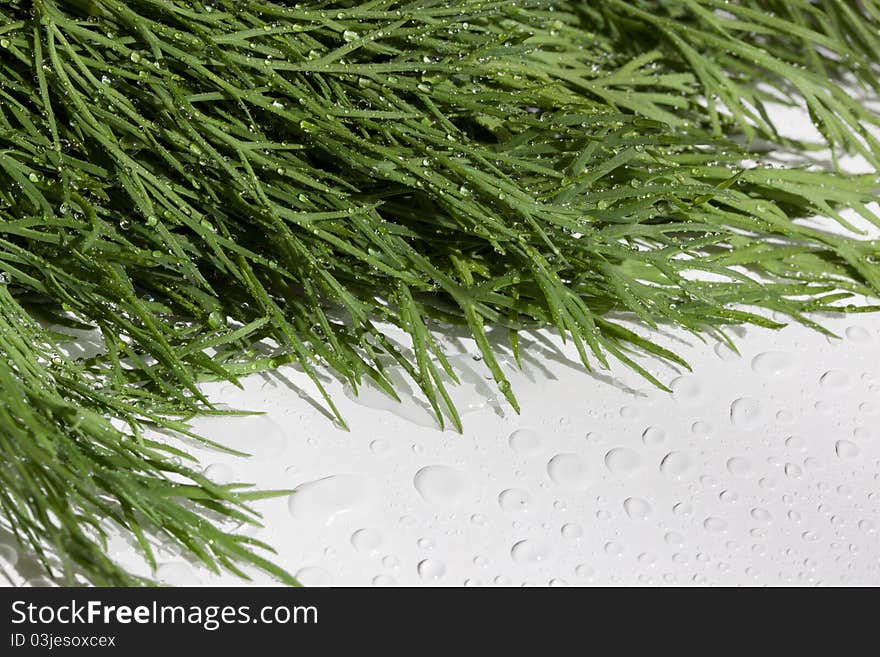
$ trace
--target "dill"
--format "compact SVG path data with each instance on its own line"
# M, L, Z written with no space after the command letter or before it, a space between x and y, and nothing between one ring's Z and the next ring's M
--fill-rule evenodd
M105 555L108 528L130 535L153 565L156 540L172 541L213 570L257 567L291 584L295 581L269 561L269 546L224 530L224 521L259 522L246 503L265 494L213 483L200 474L183 448L146 438L146 428L188 436L187 417L217 412L199 390L200 381L238 377L295 361L307 372L339 423L345 425L317 373L329 368L356 389L366 377L394 396L388 363L404 369L430 402L439 422L462 428L444 382L456 377L433 332L439 321L468 327L499 389L516 410L519 405L487 338L487 327L505 328L518 356L517 331L550 326L574 343L586 368L622 363L665 389L638 361L647 354L688 366L680 357L613 319L623 311L651 328L663 323L727 339L723 327L743 322L778 328L768 310L821 330L812 313L870 311L849 303L854 294L875 297L880 287L880 244L861 235L840 213L847 208L876 226L879 113L846 89L877 97L880 3L794 0L401 1L333 2L122 0L5 0L0 8L0 512L15 535L37 553L48 572L70 582L144 584ZM805 105L825 144L802 143L783 137L772 120L771 104ZM829 165L766 165L774 152L805 160L820 147L833 153ZM65 345L84 329L98 335L97 355L69 357ZM863 156L875 172L849 176L837 164L841 152ZM840 236L795 220L818 214L839 222ZM382 332L389 323L405 331L411 344L403 350Z

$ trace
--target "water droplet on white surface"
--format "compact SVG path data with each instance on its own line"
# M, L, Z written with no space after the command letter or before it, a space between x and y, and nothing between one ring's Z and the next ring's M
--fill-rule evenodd
M751 517L755 520L759 522L766 523L770 523L772 519L772 515L767 509L759 507L754 507L750 512Z
M758 427L763 421L763 409L759 400L753 398L746 397L735 400L731 405L730 412L731 422L736 426L745 430L752 430Z
M751 366L753 371L760 375L768 377L773 377L784 376L792 373L795 368L796 360L791 354L779 351L769 351L757 355L752 361Z
M713 434L713 428L711 424L701 421L694 422L691 427L691 431L694 436L703 439L708 439Z
M840 392L850 388L850 378L848 374L841 370L830 370L821 376L820 381L820 385L826 390L833 392Z
M637 471L641 469L642 463L640 455L635 451L629 448L619 447L608 451L605 456L605 464L609 471L618 476L623 477L630 477L636 474Z
M435 548L435 543L432 539L425 537L421 537L423 538L418 539L417 543L418 547L422 550L431 550Z
M542 542L529 539L516 542L511 549L511 555L514 561L525 564L535 564L547 561L552 553L548 545Z
M571 540L575 540L580 539L585 534L582 526L576 523L566 523L561 528L561 533L564 538Z
M577 576L582 579L591 579L595 574L595 570L591 566L584 564L580 564L575 567L574 571Z
M328 571L322 568L314 566L308 566L300 569L296 572L295 577L302 585L312 587L319 587L330 586L333 582L333 577Z
M679 403L683 405L690 406L698 404L702 401L704 395L702 386L697 378L692 376L683 376L677 378L671 382L670 387L672 391L673 398Z
M414 477L414 486L423 499L428 503L442 506L453 507L462 504L465 500L467 492L467 483L464 475L459 471L446 465L434 465L421 468Z
M796 450L802 450L806 448L806 443L804 439L800 436L795 435L787 438L785 442L785 446L789 449Z
M630 497L625 500L623 504L625 511L630 518L639 519L644 519L650 516L652 512L652 508L649 502L643 498L635 497Z
M839 458L846 459L856 458L860 453L860 448L853 442L846 440L838 440L835 445L835 452Z
M506 511L517 513L524 513L529 511L533 504L533 497L529 492L523 489L515 488L503 490L499 495L498 501L501 508Z
M655 426L647 427L642 435L642 440L645 445L649 447L656 447L662 445L666 440L666 434L663 429Z
M675 451L667 454L661 462L660 467L661 472L665 475L677 479L682 479L689 474L693 468L694 464L693 460L687 452Z
M382 574L375 576L372 580L372 585L376 587L391 587L397 585L397 580L389 575Z
M583 488L591 484L592 473L586 461L578 455L573 453L562 453L555 456L548 461L547 470L548 474L555 483L561 486L571 488Z
M519 429L510 434L509 439L509 445L512 450L523 455L530 456L540 453L542 450L542 442L540 436L537 432L530 429Z
M615 541L608 541L604 546L604 550L607 555L614 557L618 557L622 556L625 551L624 547L619 543Z
M732 457L728 459L726 466L728 471L735 476L740 477L746 477L750 475L752 467L750 461L744 457Z
M728 526L726 521L717 517L709 517L704 520L703 526L706 530L715 533L721 533L726 531Z
M381 455L387 453L390 447L388 443L381 439L375 439L370 444L370 449L373 453L377 455Z
M871 335L864 327L853 326L847 328L845 332L846 337L850 340L857 343L865 343L871 341Z
M791 478L798 478L802 476L803 472L801 467L796 464L792 463L786 463L784 467L784 471L786 475Z
M351 543L355 549L366 554L375 554L384 541L382 534L377 530L366 528L358 530L352 534Z
M371 499L366 481L362 476L353 474L340 474L305 483L297 487L288 499L288 507L291 514L295 519L330 525L339 516L363 509Z
M418 563L417 569L419 574L422 579L431 582L440 580L446 573L446 567L443 562L433 559L425 559Z

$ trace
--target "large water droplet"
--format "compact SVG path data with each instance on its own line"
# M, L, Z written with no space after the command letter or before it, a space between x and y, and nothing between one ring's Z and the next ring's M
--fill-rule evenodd
M671 382L670 386L674 399L679 403L686 406L692 406L701 403L704 396L703 388L697 378L692 376L683 376L677 378Z
M542 449L541 439L538 433L530 429L519 429L510 434L509 439L509 445L514 451L527 456L531 456L540 453Z
M775 377L788 375L792 373L795 367L796 362L793 356L789 353L777 351L772 351L759 354L752 361L751 366L754 372L760 375L770 377Z
M629 497L624 502L624 508L628 516L635 519L644 519L651 515L652 511L652 507L648 501L642 498L636 497Z
M630 477L634 475L641 469L642 463L640 455L632 449L620 447L608 451L605 456L605 464L609 471L618 476L623 477Z
M823 374L820 380L820 385L825 389L831 392L840 392L850 388L850 377L846 372L839 370L831 370Z
M863 327L854 326L846 329L845 334L848 339L854 342L861 343L865 343L871 341L871 334Z
M860 452L860 448L853 442L846 440L838 440L835 445L835 449L837 456L843 459L848 459L857 457Z
M587 463L579 455L571 453L562 453L555 456L548 461L547 470L550 477L558 485L571 488L583 488L591 484L592 473Z
M746 397L735 400L731 405L730 414L731 422L735 425L745 430L753 430L760 426L763 421L763 408L761 403L757 399Z
M694 463L690 455L685 452L675 451L667 454L661 462L660 467L662 473L676 479L682 479L689 474L693 467Z
M358 530L352 534L351 541L354 548L359 551L371 555L376 553L383 543L383 536L379 531L367 528L363 528Z
M332 585L333 581L333 577L328 571L322 568L314 566L309 566L300 569L296 572L295 577L299 582L305 586L314 587L322 587Z
M657 447L663 444L666 440L666 434L664 429L654 426L646 428L642 435L642 440L645 445L649 447Z
M459 506L466 501L467 489L467 482L463 473L450 467L442 465L425 466L417 472L414 478L414 484L417 491L426 502L437 505L451 507Z
M533 499L531 495L528 491L517 488L503 490L499 495L498 500L502 509L509 512L524 513L530 510L533 504Z
M419 562L417 569L421 578L430 582L435 582L441 579L446 573L446 567L443 562L433 559L426 559Z
M288 499L288 507L291 514L295 519L329 525L340 516L363 509L370 499L369 490L366 480L361 475L349 474L339 474L302 484L295 489Z
M727 468L729 472L735 476L742 477L747 477L751 472L752 467L750 461L744 457L733 457L727 460Z
M539 541L527 539L520 541L513 545L511 551L511 555L514 560L519 563L534 564L546 561L552 553L550 547L546 544Z

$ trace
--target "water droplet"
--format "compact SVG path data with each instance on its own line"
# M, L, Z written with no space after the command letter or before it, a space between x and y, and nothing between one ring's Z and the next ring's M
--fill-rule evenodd
M792 355L786 352L774 351L760 353L752 361L751 366L753 371L760 375L768 377L776 377L785 376L791 374L795 368L796 361Z
M731 474L737 477L748 477L752 470L752 462L743 456L735 456L727 460L727 471Z
M527 456L535 455L542 451L542 442L538 433L530 429L519 429L510 434L509 439L509 446L514 451Z
M772 519L772 514L766 509L759 507L754 507L750 512L751 517L755 520L759 522L766 523L770 523Z
M831 370L823 374L820 380L820 385L825 389L832 392L840 392L850 387L850 377L846 372L839 370Z
M701 421L696 421L691 427L691 431L694 436L703 439L709 438L713 432L713 428L711 424Z
M753 430L760 426L763 421L763 409L759 400L753 398L746 397L735 400L731 405L730 412L731 423L745 430Z
M584 535L584 531L581 525L574 523L567 523L562 526L561 531L562 536L567 539L572 540L580 539Z
M715 533L721 533L726 531L728 525L726 521L717 517L708 517L703 521L704 528L708 531Z
M645 445L649 447L657 447L663 444L666 440L666 432L661 428L653 426L646 428L642 435L642 440Z
M332 585L333 581L333 577L328 571L322 568L313 566L308 566L300 569L296 572L295 577L299 582L305 586L314 587L322 587Z
M372 580L372 585L378 587L392 587L397 585L397 581L392 577L384 574L376 575Z
M432 559L424 559L417 565L417 570L421 578L427 581L439 581L446 573L446 567L444 563L438 560Z
M549 546L539 541L527 539L515 543L511 549L511 555L514 560L519 563L534 564L546 561L550 557L551 553Z
M846 329L845 334L848 339L854 342L861 343L865 343L871 341L871 334L863 327L854 326Z
M626 448L614 448L606 453L605 458L605 464L609 471L618 476L623 477L631 477L637 473L641 468L642 462L640 455L632 449Z
M389 444L385 441L381 439L375 439L370 444L370 449L373 453L378 455L385 454L389 449Z
M418 547L422 550L432 550L435 546L433 539L423 537L418 539L417 543Z
M615 541L608 541L604 546L604 551L610 556L614 557L618 557L622 556L625 550L623 546L619 543Z
M784 471L786 475L791 478L798 478L802 476L803 472L801 467L793 463L786 463L784 467Z
M595 570L590 566L586 564L580 564L575 567L574 571L577 576L582 579L592 579L595 574Z
M366 480L362 476L351 474L339 474L302 484L289 496L288 507L291 514L295 519L330 525L340 516L363 509L370 499L369 491Z
M363 528L354 532L351 537L351 543L356 550L371 555L376 553L383 543L383 536L379 531L367 528Z
M462 473L450 467L442 465L425 466L417 472L414 478L414 484L417 491L427 503L450 507L458 506L464 502L467 494L467 481Z
M661 462L660 467L661 472L666 475L676 479L683 479L690 472L694 465L693 460L690 455L684 452L676 451L667 454Z
M691 406L699 404L703 399L703 389L697 378L692 376L683 376L677 378L671 382L670 387L672 391L673 398L682 405Z
M529 511L533 503L533 499L531 495L528 491L517 488L503 490L499 495L498 500L500 507L504 510L509 512L522 513Z
M652 508L649 502L643 498L635 497L630 497L625 500L623 504L625 511L630 518L639 519L644 519L650 516L652 512Z
M800 436L790 436L785 440L785 445L788 449L797 450L802 450L806 448L806 441Z
M854 443L847 440L838 440L835 445L835 451L838 457L845 459L855 458L860 454L860 448Z
M592 477L592 473L588 465L579 455L571 453L562 453L555 456L548 462L547 469L550 478L558 485L571 488L584 488L590 484Z

